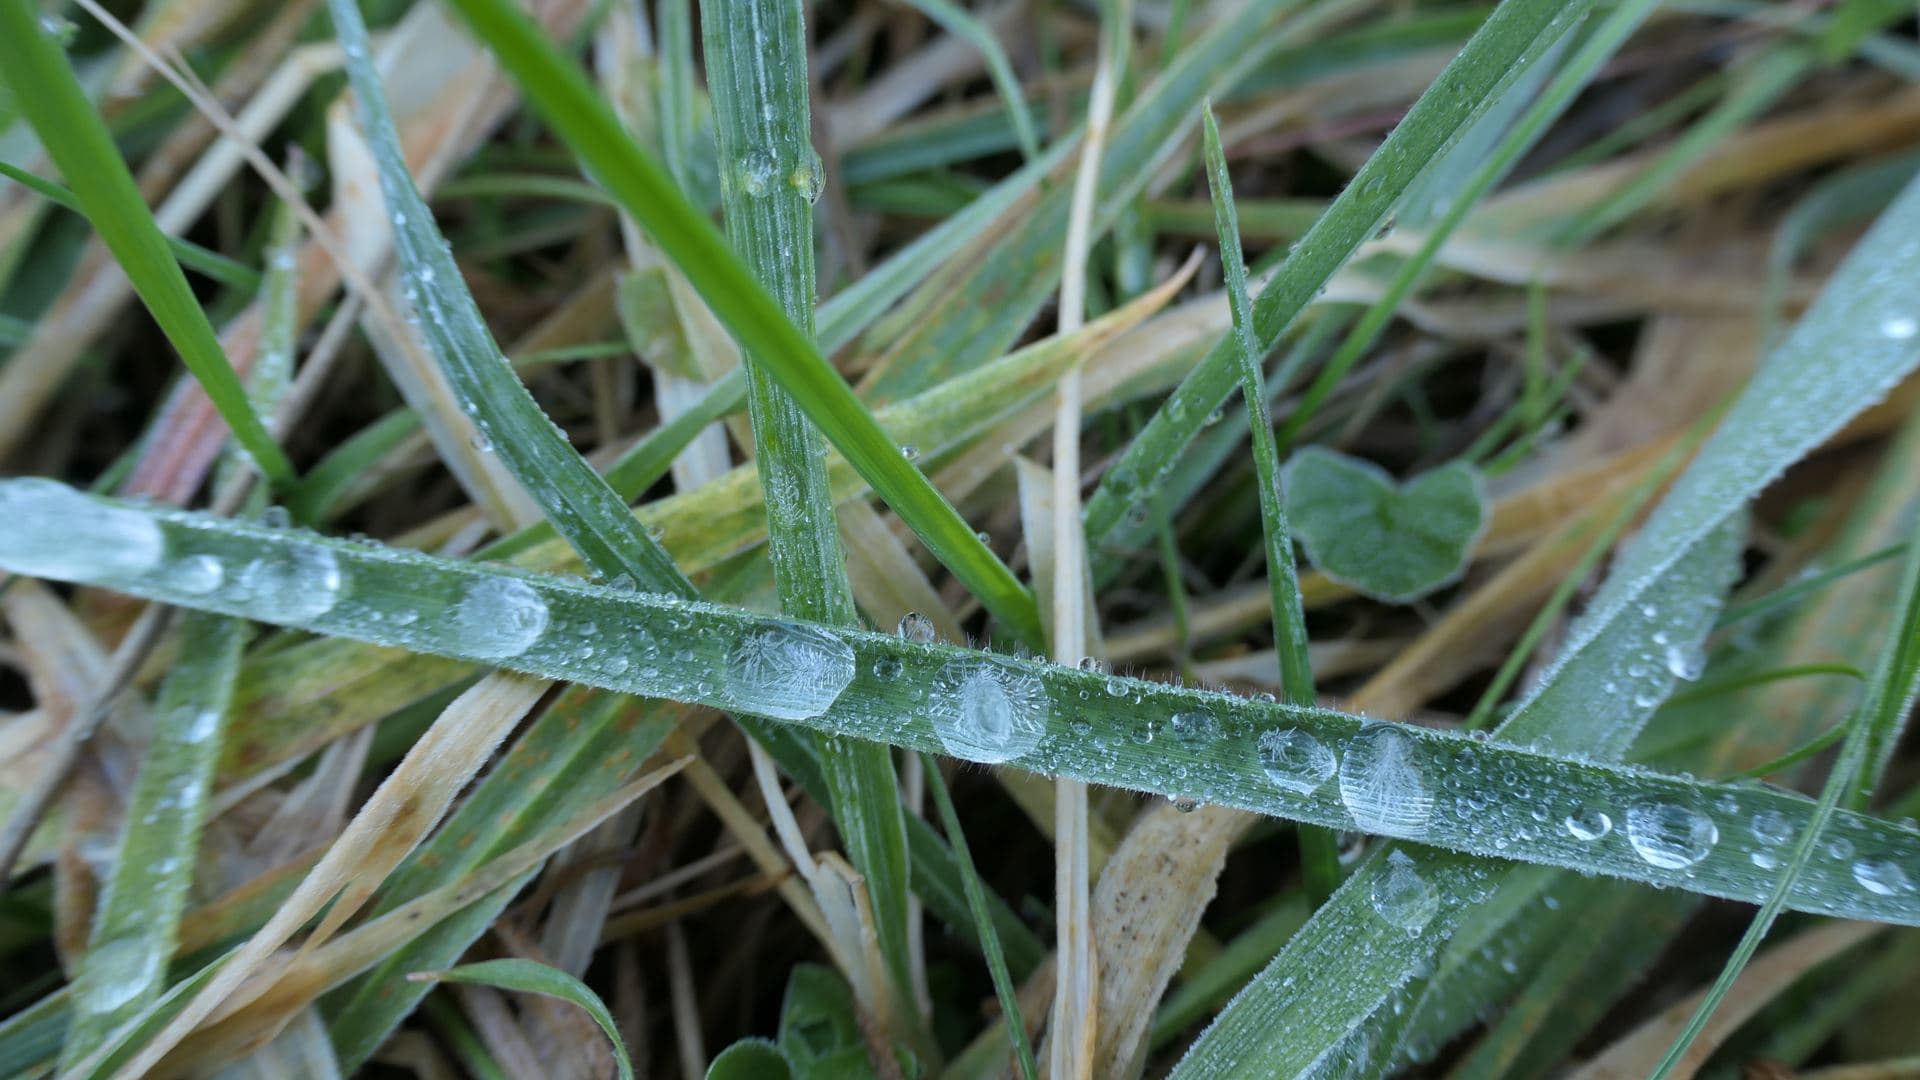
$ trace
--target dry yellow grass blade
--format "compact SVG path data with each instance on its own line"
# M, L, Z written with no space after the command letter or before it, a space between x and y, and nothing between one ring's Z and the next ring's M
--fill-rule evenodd
M116 1075L130 1079L147 1073L171 1050L219 1009L237 1004L236 993L307 921L326 909L325 918L301 947L303 954L321 945L370 898L379 885L443 816L450 804L523 716L537 703L550 684L520 675L494 674L456 698L411 749L271 920L249 939L234 958Z

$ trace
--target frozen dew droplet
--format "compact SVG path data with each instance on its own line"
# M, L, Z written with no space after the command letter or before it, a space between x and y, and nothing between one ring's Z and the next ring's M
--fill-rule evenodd
M191 595L206 595L217 591L225 581L224 565L214 556L202 554L185 557L173 564L169 570L169 579L174 588Z
M469 441L471 448L478 452L487 453L493 449L493 444L490 436L483 430L476 428L471 435Z
M920 643L933 643L936 638L936 628L932 620L919 612L908 612L899 621L896 628L897 635L904 640Z
M1907 340L1920 333L1920 320L1904 315L1895 315L1883 319L1880 325L1881 335L1894 340Z
M872 668L874 677L884 682L889 682L898 678L902 672L904 666L900 658L889 656L882 656L874 661Z
M95 1014L112 1012L135 1000L142 993L158 989L163 972L164 958L146 939L139 937L124 937L97 944L89 950L77 989L82 1009Z
M1183 745L1193 749L1203 749L1210 746L1219 739L1221 730L1218 719L1209 712L1180 712L1170 716L1168 727L1176 739Z
M1596 808L1585 808L1564 818L1564 825L1568 833L1576 839L1583 841L1594 841L1604 838L1612 831L1613 825L1611 817L1605 812Z
M1749 853L1749 860L1755 867L1764 870L1773 870L1779 867L1779 858L1773 852L1760 850L1756 850Z
M1843 837L1833 837L1826 843L1826 849L1829 855L1836 859L1846 859L1851 857L1854 851L1853 842Z
M146 573L159 565L166 549L163 534L154 520L137 511L107 505L55 481L35 478L0 481L0 568L29 576L79 582L128 579Z
M548 625L550 609L539 594L527 583L510 578L489 578L476 583L466 590L453 611L453 627L460 650L484 660L506 659L523 653L537 641Z
M745 631L728 655L725 667L726 691L745 711L778 719L800 720L820 716L835 702L855 675L855 656L851 646L823 629L792 623L772 623Z
M1761 843L1772 846L1783 845L1794 836L1796 830L1793 823L1786 814L1778 810L1768 809L1756 813L1751 821L1751 830L1755 838Z
M1429 923L1438 910L1438 897L1425 879L1419 874L1411 857L1404 852L1392 851L1387 855L1386 868L1372 883L1369 899L1375 912L1387 923L1416 933Z
M1416 740L1393 724L1383 723L1366 725L1350 742L1338 769L1339 789L1343 802L1360 831L1408 837L1425 835L1433 807L1433 796L1423 771L1422 751Z
M1629 808L1626 815L1626 834L1633 849L1649 865L1665 869L1683 869L1703 860L1719 839L1718 829L1711 818L1695 809L1668 802L1644 802Z
M1079 661L1077 666L1080 671L1093 674L1106 675L1111 675L1111 666L1105 661L1100 658L1092 656L1086 656Z
M1269 780L1282 789L1301 794L1311 793L1323 785L1334 773L1336 765L1333 753L1312 735L1298 728L1262 731L1257 741L1257 753L1259 761Z
M241 572L240 581L250 605L250 614L269 622L298 622L313 619L330 611L342 596L344 578L334 554L325 547L310 545L283 546L249 563Z
M805 160L794 168L789 177L789 182L810 203L817 202L824 190L826 180L824 167L819 155L809 147Z
M1665 661L1667 669L1674 677L1686 681L1692 681L1700 678L1705 666L1705 656L1698 648L1687 648L1677 644L1669 644L1665 650Z
M769 191L778 168L772 156L764 151L751 151L742 157L738 166L737 180L746 195L756 197L763 196Z
M930 708L933 731L950 755L977 762L998 763L1020 758L1034 749L1044 734L1048 703L1045 688L1037 678L1012 666L984 659L955 661L943 668L935 678Z
M202 709L193 711L180 730L180 739L192 744L204 743L217 733L221 725L222 715L221 711L210 709Z
M1852 875L1861 886L1871 893L1882 896L1896 896L1910 894L1915 890L1913 880L1903 867L1889 859L1861 859L1852 865Z

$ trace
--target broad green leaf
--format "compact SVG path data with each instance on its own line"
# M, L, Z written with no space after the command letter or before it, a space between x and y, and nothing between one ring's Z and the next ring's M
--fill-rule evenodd
M707 1080L789 1080L793 1075L791 1066L779 1047L764 1039L746 1038L729 1045L710 1063L706 1073Z
M634 1071L615 1021L598 995L575 977L550 966L519 958L506 958L467 964L445 970L416 973L409 977L419 981L467 983L549 996L571 1002L587 1012L601 1028L613 1046L615 1061L622 1080L632 1080Z
M1456 461L1398 484L1379 466L1325 448L1311 447L1294 454L1283 478L1288 514L1311 561L1330 578L1390 604L1412 602L1458 579L1488 522L1487 501L1478 472L1469 464Z
M1755 902L1772 879L1750 859L1771 844L1745 824L1766 811L1802 824L1811 806L1804 798L1760 787L1703 782L1344 714L1130 679L871 632L774 619L730 608L550 578L89 496L48 480L0 482L0 567L122 591L163 602L484 663L630 694L719 708L913 749L1181 798L1196 798L1333 828L1370 832L1480 855L1553 865ZM1842 812L1828 834L1849 841L1854 854L1816 859L1789 898L1798 910L1883 921L1920 922L1920 896L1879 894L1853 881L1859 860L1920 860L1920 830ZM1705 632L1718 605L1698 602L1726 581L1726 543L1700 547L1710 558L1674 578L1681 602L1665 614L1648 593L1643 622L1622 619L1603 634L1588 634L1576 655L1613 658L1601 645L1620 634ZM206 593L176 573L182 561L201 558L262 567L289 588L264 594L241 582ZM1522 708L1503 730L1510 737L1574 752L1595 742L1561 737L1563 717ZM1644 669L1617 695L1650 713L1676 676ZM1098 715L1105 738L1097 744L1074 729ZM63 542L59 559L46 553L55 528ZM616 626L623 649L600 649Z

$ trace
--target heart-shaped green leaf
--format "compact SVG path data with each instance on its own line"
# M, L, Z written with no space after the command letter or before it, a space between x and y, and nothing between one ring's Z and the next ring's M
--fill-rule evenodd
M1486 499L1479 473L1466 462L1454 462L1399 485L1377 465L1319 447L1309 447L1291 457L1283 478L1289 522L1313 563L1328 577L1384 602L1406 604L1458 578L1487 521Z

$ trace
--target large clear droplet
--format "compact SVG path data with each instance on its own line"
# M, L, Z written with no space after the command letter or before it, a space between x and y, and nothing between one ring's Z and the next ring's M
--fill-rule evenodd
M224 566L219 559L211 555L201 554L180 559L169 567L168 580L173 587L191 595L207 595L216 591L224 584L225 574Z
M1388 852L1386 869L1371 883L1370 898L1371 906L1383 920L1410 932L1417 932L1426 926L1437 912L1439 904L1437 896L1429 884L1418 872L1411 857L1400 851Z
M239 582L250 605L250 614L264 621L280 623L298 623L319 617L332 609L343 594L343 575L334 554L324 546L300 545L282 547L249 563L242 571Z
M480 659L497 660L521 655L537 641L548 625L549 609L542 597L527 583L510 578L490 578L476 583L466 590L452 613L456 649Z
M1626 832L1631 846L1644 861L1653 866L1666 869L1683 869L1703 860L1718 841L1718 830L1712 819L1698 810L1669 802L1645 802L1629 808L1626 817Z
M1177 712L1170 717L1168 727L1175 739L1190 749L1203 750L1217 742L1221 734L1221 728L1218 719L1209 712Z
M934 733L952 756L985 763L998 763L1016 759L1034 750L1045 733L1047 705L1046 689L1038 679L1016 668L985 659L955 661L938 673L929 705Z
M835 702L855 675L856 658L852 648L839 638L819 628L791 623L774 623L747 630L729 653L724 670L727 692L744 711L773 718L797 720L820 716Z
M1882 896L1897 896L1914 892L1914 881L1904 868L1894 861L1885 859L1861 859L1852 865L1852 874L1855 880L1869 892Z
M74 582L117 581L136 577L155 569L164 557L165 539L156 521L139 511L108 505L55 481L37 478L0 481L0 567L22 575Z
M1343 802L1360 831L1414 838L1426 834L1434 800L1423 770L1423 753L1415 739L1390 723L1368 725L1352 738L1338 768L1339 788Z
M908 612L899 620L896 630L897 635L904 640L920 643L931 643L935 641L937 634L935 625L930 618L918 612Z
M1279 788L1300 794L1308 794L1322 786L1334 773L1336 765L1333 753L1311 734L1296 728L1263 731L1258 738L1256 748L1259 761L1268 778Z

